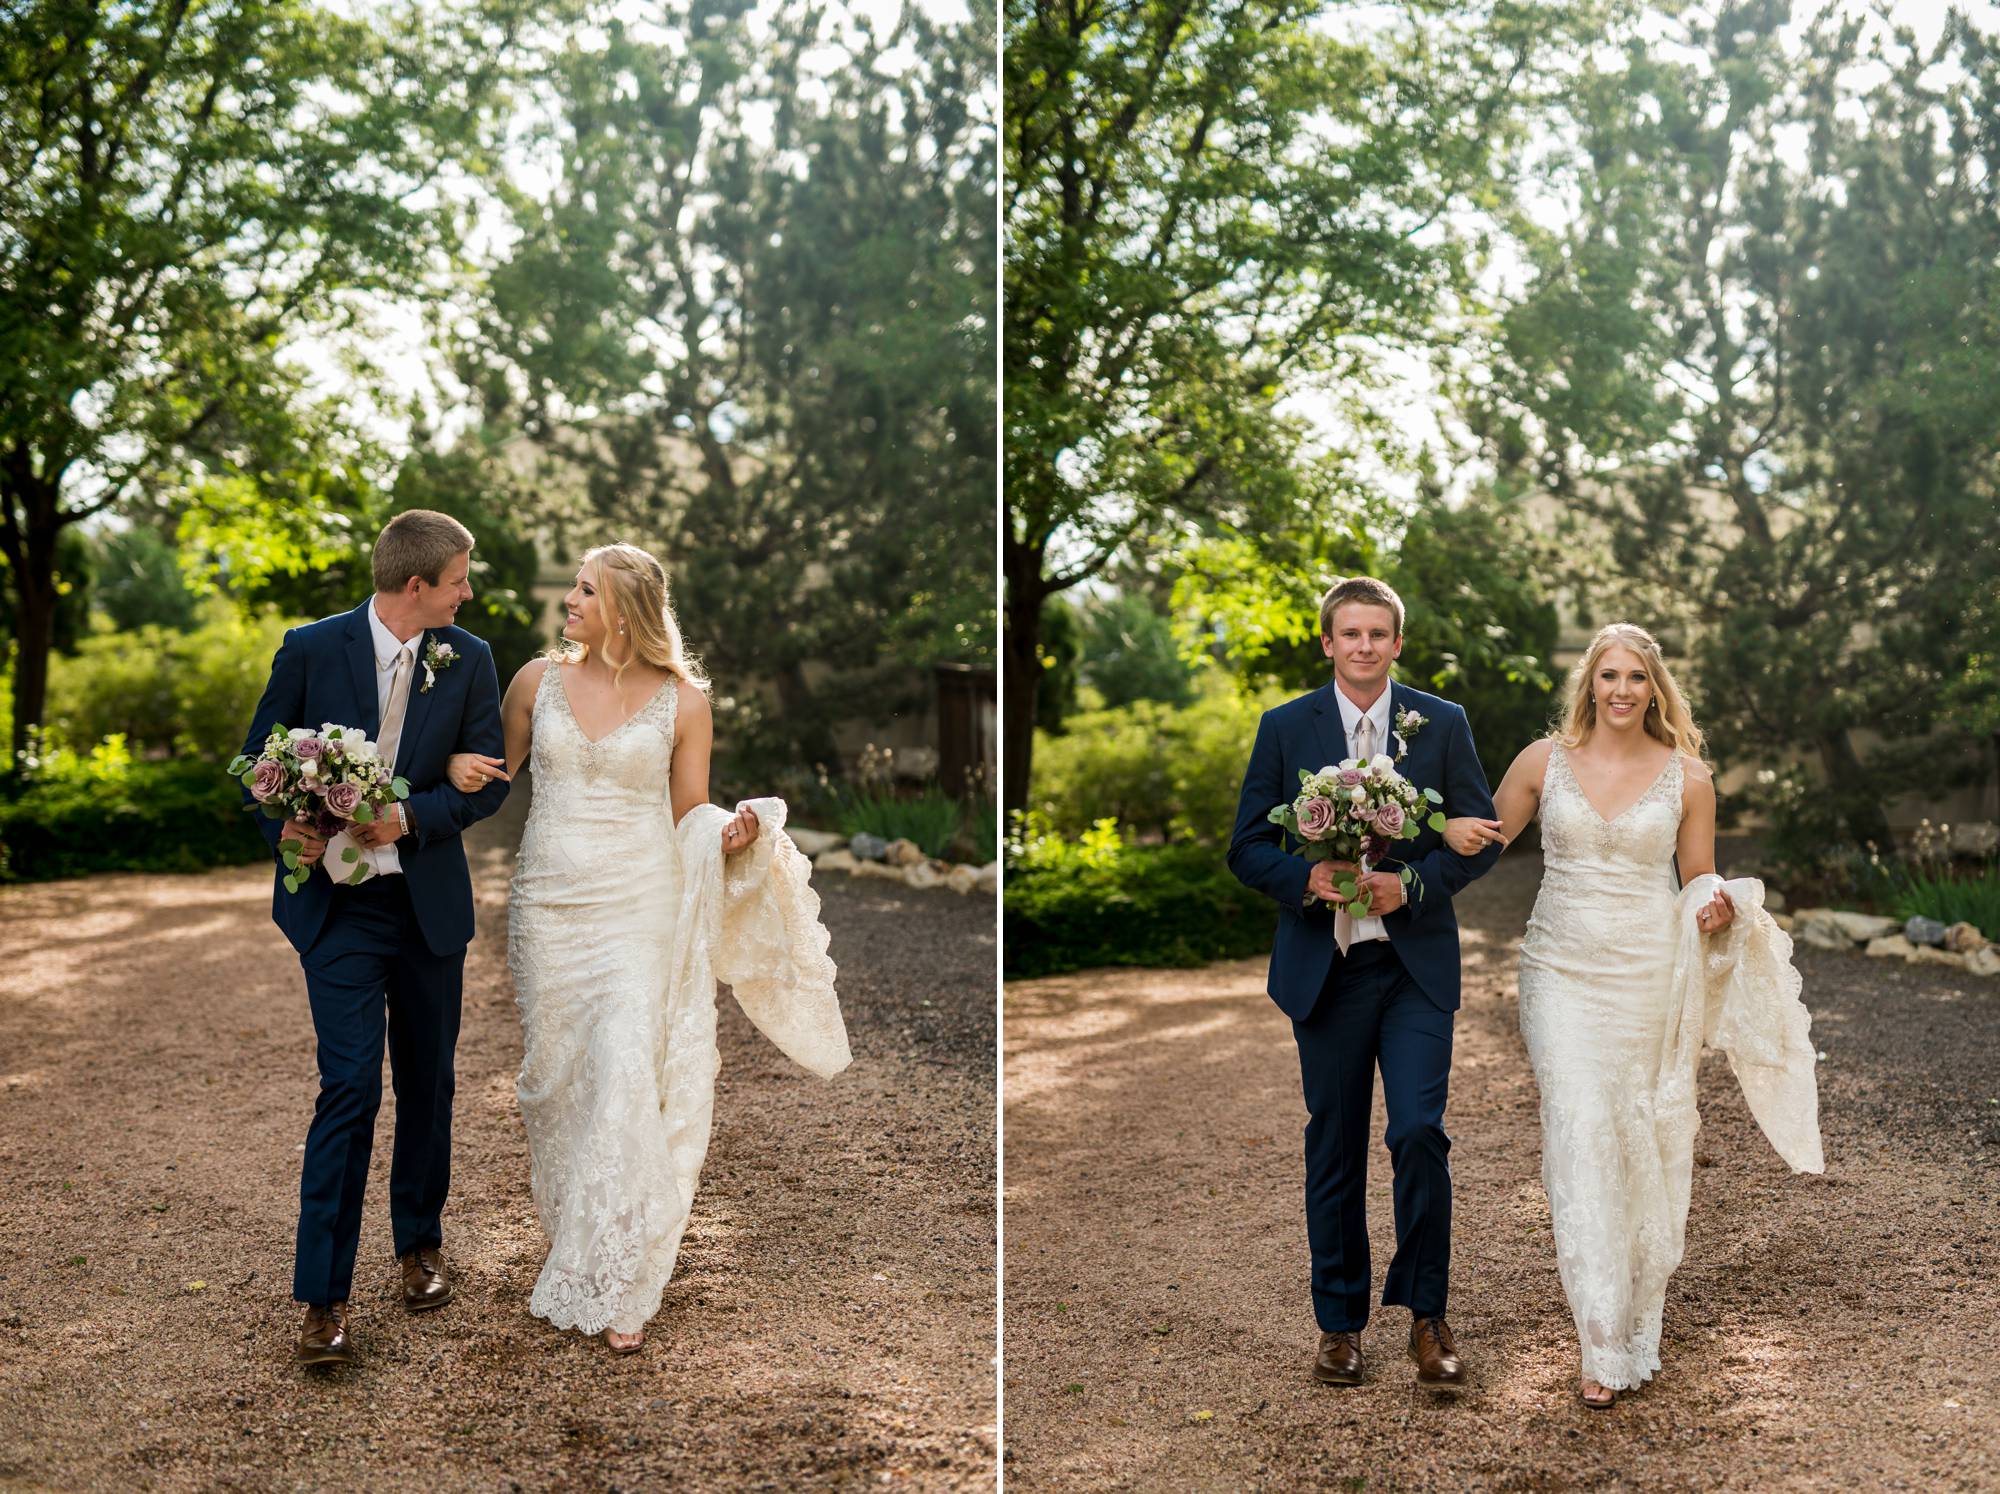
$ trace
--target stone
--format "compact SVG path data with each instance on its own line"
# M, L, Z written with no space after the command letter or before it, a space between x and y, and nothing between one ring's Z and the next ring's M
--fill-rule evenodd
M1987 946L1989 942L1977 927L1967 922L1958 922L1948 927L1945 934L1944 947L1951 952L1967 954Z
M885 838L865 832L852 836L847 847L857 859L871 862L884 860L889 844Z
M1000 863L996 861L987 864L978 871L976 885L976 890L986 893L997 895L1000 889Z
M1949 850L1955 855L1974 857L1991 856L2000 846L2000 824L1988 821L1952 825L1949 836Z
M837 849L845 843L846 837L836 833L812 830L788 825L784 832L805 856L814 860L822 854Z
M1771 914L1774 923L1777 927L1789 934L1793 931L1795 921L1791 915L1781 912Z
M850 870L851 875L862 877L871 877L900 882L904 882L904 869L887 865L880 861L868 860L859 860Z
M829 873L842 870L852 873L859 864L856 857L849 851L842 849L837 849L822 852L813 859L814 870Z
M1919 945L1913 948L1905 958L1911 964L1939 964L1961 969L1965 968L1966 956L1948 952L1940 948Z
M953 866L945 879L946 884L952 891L961 895L969 894L976 888L979 876L979 868L962 864Z
M1875 939L1866 946L1865 952L1869 957L1884 958L1908 958L1915 948L1909 941L1898 934Z
M1903 926L1903 932L1912 944L1940 948L1945 944L1946 927L1941 921L1918 915L1910 918Z
M1793 934L1796 941L1814 947L1835 950L1850 950L1856 941L1835 919L1834 915L1825 910L1815 910L1811 914L1803 913L1796 916Z
M1965 959L1966 969L1973 974L1990 978L2000 975L2000 945L1987 944L1966 954Z
M913 842L907 839L898 839L888 843L882 858L890 865L907 868L922 864L926 859L922 850Z
M1767 884L1764 896L1764 904L1766 911L1775 915L1786 908L1786 899L1780 890Z
M902 868L903 877L907 885L917 890L927 890L945 885L945 876L938 871L933 863L921 860L916 863Z
M1862 943L1898 931L1903 925L1896 918L1841 911L1829 911L1825 916L1843 931L1853 943Z

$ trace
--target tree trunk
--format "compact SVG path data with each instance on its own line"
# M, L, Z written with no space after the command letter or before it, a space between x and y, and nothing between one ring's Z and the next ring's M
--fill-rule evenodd
M1872 797L1845 795L1845 816L1849 833L1861 844L1871 844L1885 856L1894 851L1895 843L1880 802ZM1836 729L1820 737L1817 744L1830 793L1833 785L1855 783L1862 778L1862 769L1846 729Z
M5 769L16 767L28 744L30 730L43 724L56 605L55 552L60 526L55 492L51 491L0 491L0 504L8 505L3 542L14 591L16 644L13 687L12 751Z
M821 763L837 773L840 764L836 745L806 680L801 664L795 661L784 665L775 675L775 684L782 708L792 723L809 722L810 726L800 731L796 739L805 763Z
M1013 564L1017 547L1010 545L1002 645L1004 721L1003 760L1003 807L1010 813L1026 809L1032 764L1037 695L1040 676L1039 645L1042 606L1046 596L1041 583L1039 554L1032 555L1032 567Z

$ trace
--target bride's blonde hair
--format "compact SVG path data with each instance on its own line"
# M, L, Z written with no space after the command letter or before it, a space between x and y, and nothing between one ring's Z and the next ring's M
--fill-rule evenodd
M688 653L672 607L663 566L649 553L631 544L617 543L592 548L583 555L581 565L594 569L601 610L607 630L615 633L622 623L631 651L614 666L614 689L618 688L625 670L636 660L652 665L705 692L710 683L697 661ZM566 640L551 655L577 663L588 657L588 645Z
M1563 721L1551 734L1566 750L1578 747L1590 736L1598 721L1592 682L1605 652L1613 647L1625 647L1640 659L1652 693L1643 721L1645 732L1676 751L1703 760L1704 736L1693 720L1682 693L1663 659L1658 643L1649 632L1631 623L1605 624L1594 637L1583 658L1570 673Z

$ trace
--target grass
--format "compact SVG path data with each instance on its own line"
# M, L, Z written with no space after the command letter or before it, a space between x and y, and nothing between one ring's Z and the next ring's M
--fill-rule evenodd
M964 813L961 803L933 785L911 797L876 789L848 789L839 791L836 812L839 831L850 837L865 832L888 840L909 839L928 856L941 857L957 835Z
M2000 862L1989 861L1975 872L1945 872L1937 874L1914 871L1905 872L1892 905L1897 916L1907 919L1913 915L1931 918L1949 925L1961 922L1973 924L1988 939L2000 939Z

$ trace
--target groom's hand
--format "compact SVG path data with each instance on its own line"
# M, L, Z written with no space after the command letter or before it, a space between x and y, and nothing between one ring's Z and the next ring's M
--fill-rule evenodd
M1313 897L1337 904L1343 903L1347 900L1334 884L1336 875L1352 874L1359 869L1355 863L1333 860L1313 862L1309 873L1308 890Z
M1360 890L1369 896L1371 916L1380 916L1394 911L1404 905L1404 885L1396 872L1372 871L1360 877Z
M298 858L301 865L308 866L316 864L324 852L327 842L313 828L294 820L287 820L283 826L280 839L300 841L303 845Z
M349 827L349 833L356 843L372 849L394 844L401 836L402 831L395 807L389 806L375 819L367 823L355 823Z

